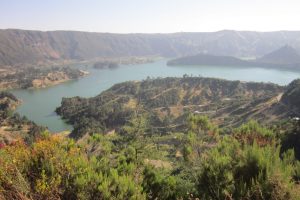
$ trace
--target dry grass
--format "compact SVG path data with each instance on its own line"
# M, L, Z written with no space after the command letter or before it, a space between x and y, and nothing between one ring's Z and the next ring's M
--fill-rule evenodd
M134 109L136 108L137 104L137 100L132 98L124 105L125 108Z
M151 165L156 168L159 168L172 169L172 167L171 162L166 161L158 160L145 159L144 162L147 164Z

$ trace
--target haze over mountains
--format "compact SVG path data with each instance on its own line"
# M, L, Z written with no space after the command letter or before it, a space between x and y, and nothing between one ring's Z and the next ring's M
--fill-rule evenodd
M238 58L231 56L222 56L206 54L198 54L190 56L186 56L178 58L168 61L167 65L197 65L220 66L227 66L234 67L232 66L241 67L259 67L274 68L289 69L293 69L300 70L300 56L296 49L290 46L286 45L274 51L256 59L251 59L247 60Z
M89 60L101 57L140 56L145 56L154 55L166 57L177 57L197 54L202 53L225 56L244 57L260 57L286 45L290 45L299 52L300 48L300 31L257 32L245 31L230 31L226 30L217 32L189 33L153 34L123 34L101 33L66 31L52 31L46 32L8 29L6 30L0 30L0 66L11 65L18 65L65 61L66 60Z
M259 61L257 62L276 64L287 64L300 63L300 56L296 49L292 48L291 46L285 45L279 49L272 52L256 60Z

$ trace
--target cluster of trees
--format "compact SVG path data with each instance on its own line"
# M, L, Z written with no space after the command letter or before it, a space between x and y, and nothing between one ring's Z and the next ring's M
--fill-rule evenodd
M137 56L139 57L131 56L124 56L126 57L122 57L114 58L113 57L107 58L103 58L99 61L95 62L93 66L96 69L104 69L108 68L109 69L113 69L118 68L120 64L127 65L133 65L147 63L153 62L159 57L155 56Z
M51 71L61 71L65 73L70 79L76 79L80 78L83 74L82 71L81 71L77 69L72 68L67 66L68 67L53 67L52 66Z
M182 151L183 155L183 160L176 161L176 167L168 172L145 167L143 186L147 194L148 199L191 199L195 198L204 199L300 199L299 186L299 171L300 163L297 157L297 150L294 154L294 150L299 144L299 140L295 140L291 141L291 137L294 139L300 135L298 123L288 122L292 129L282 135L277 135L278 130L265 127L254 121L251 121L231 131L220 129L213 124L206 116L190 115L187 120L188 130L181 140L183 145ZM286 142L291 145L288 148Z
M8 92L0 92L0 122L1 122L5 119L10 115L11 115L12 106L14 106L18 104L18 99L12 94Z
M1 92L0 93L0 124L1 124L8 118L15 118L17 122L21 120L19 115L13 113L13 109L18 105L19 101L14 95L8 92L3 91ZM17 124L19 124L18 122Z
M138 184L133 175L138 170L136 165L130 161L130 155L125 156L122 152L113 160L117 163L112 163L109 157L104 155L92 156L88 156L83 149L72 141L58 136L50 136L45 132L42 137L30 147L22 142L5 147L0 150L0 160L1 164L0 169L0 198L3 199L144 199L145 195L142 192L142 187Z
M71 98L63 98L62 102L62 106L56 109L56 112L61 115L71 123L74 125L74 130L71 135L76 138L80 138L84 133L104 132L107 130L125 125L127 121L133 114L134 110L129 108L125 108L124 104L129 101L129 96L119 97L108 92L98 97L89 99L77 97Z
M282 135L278 135L277 129L264 127L254 121L250 122L230 131L221 129L214 125L207 117L198 115L190 115L187 119L187 129L177 141L181 142L178 147L183 156L172 160L173 148L168 156L173 163L171 168L156 168L144 160L162 151L154 141L162 136L148 135L147 118L138 114L124 128L122 133L110 135L94 134L78 141L57 135L51 135L43 130L31 145L21 141L9 145L0 147L0 199L7 199L163 199L223 199L296 200L300 198L299 188L300 170L300 162L293 148L298 145L297 141L291 142L291 138L300 135L300 123L289 123L291 130ZM170 136L176 134L170 132ZM162 154L160 159L164 159Z
M118 63L109 61L100 61L98 62L97 62L92 66L96 69L106 69L104 68L114 69L118 67L119 67Z

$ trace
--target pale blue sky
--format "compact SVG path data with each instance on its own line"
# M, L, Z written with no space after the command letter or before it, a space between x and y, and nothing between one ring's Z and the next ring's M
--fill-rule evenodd
M300 0L0 0L0 29L15 28L41 30L73 30L103 32L130 33L142 32L144 33L189 32L214 31L226 29L243 30L269 31L282 30L300 30Z

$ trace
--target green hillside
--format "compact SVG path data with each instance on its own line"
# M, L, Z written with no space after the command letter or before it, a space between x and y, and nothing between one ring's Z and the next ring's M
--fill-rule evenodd
M184 78L175 78L149 79L139 82L128 82L117 84L94 98L83 98L79 97L69 98L63 98L61 107L57 108L57 112L74 125L74 129L73 133L75 137L79 136L87 132L106 132L116 129L120 129L133 119L143 117L148 121L147 128L154 132L165 132L171 130L183 130L185 127L183 120L191 113L208 115L218 124L222 126L236 126L248 120L253 119L269 122L275 119L284 117L287 112L281 113L280 116L273 112L273 108L278 101L278 97L283 93L284 88L275 84L253 83L245 83L238 81L230 81L219 79L192 77L185 76Z

